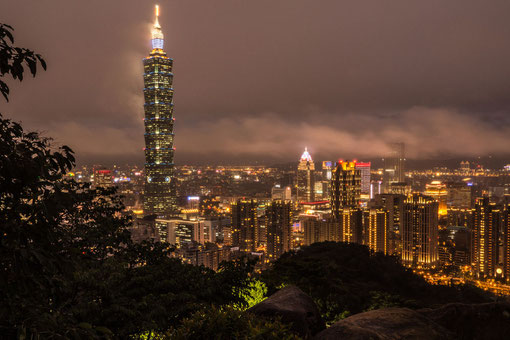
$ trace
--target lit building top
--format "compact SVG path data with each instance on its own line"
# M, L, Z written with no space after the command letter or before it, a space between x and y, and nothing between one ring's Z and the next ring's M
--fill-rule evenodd
M337 164L338 167L340 167L345 171L355 170L357 167L357 162L355 161L349 161L339 160Z
M311 156L307 150L306 146L305 149L300 159L300 161L312 162L313 161Z
M155 7L155 13L156 15L154 24L151 32L152 34L152 39L151 41L153 50L154 49L163 49L164 45L164 36L161 27L159 23L159 7L157 4Z

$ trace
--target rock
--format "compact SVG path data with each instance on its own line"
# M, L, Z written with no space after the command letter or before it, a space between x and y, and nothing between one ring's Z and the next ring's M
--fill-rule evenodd
M430 319L415 311L405 308L386 308L357 314L337 322L327 329L317 334L314 338L318 340L339 339L368 340L395 340L399 339L414 340L432 340L455 339L450 332Z
M311 297L295 286L286 286L260 303L248 309L248 312L258 315L271 318L277 317L281 317L281 321L291 325L291 329L303 338L310 338L315 334L325 328L325 324L317 307Z
M493 302L495 303L472 304L451 303L436 309L426 309L418 310L419 313L427 317L455 334L457 339L485 339L489 340L494 339L510 339L510 302Z

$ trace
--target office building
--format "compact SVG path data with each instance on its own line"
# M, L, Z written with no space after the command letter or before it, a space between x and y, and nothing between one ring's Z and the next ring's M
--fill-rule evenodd
M305 148L298 165L297 176L297 183L296 187L297 191L297 202L312 202L315 198L314 194L315 180L315 165L313 161L311 156L307 150L307 148Z
M366 196L366 198L369 198L370 193L371 175L371 162L356 162L355 165L355 169L360 170L361 182L361 195Z
M289 201L274 201L266 206L266 219L267 237L266 241L267 247L267 258L269 261L273 261L279 258L283 253L291 250L291 242L292 234L291 236L292 214L292 203Z
M382 208L371 208L363 212L364 216L364 244L374 251L388 254L390 244L388 224L388 212Z
M388 254L401 254L402 247L401 240L401 224L403 213L403 207L406 196L399 194L381 194L376 196L374 202L374 207L382 207L388 214L387 218L388 228Z
M259 240L259 230L257 210L258 202L255 200L240 199L233 203L231 209L231 214L232 218L231 225L231 233L232 245L235 247L239 247L242 252L252 252L256 250Z
M503 249L500 240L502 237L503 227L505 222L503 207L491 202L488 197L484 197L476 199L474 211L473 246L473 261L475 266L474 270L477 276L482 278L487 277L494 277L498 269L502 271L503 263Z
M402 262L406 265L428 267L436 265L438 260L438 203L434 198L420 194L414 194L407 197L403 205L402 230Z
M200 220L167 219L155 219L155 225L160 237L160 242L166 242L181 247L185 245L190 245L194 243L201 244L205 244L205 228L204 221Z
M446 184L446 188L447 192L446 203L448 209L470 209L472 205L472 186L468 185L468 183L462 182L450 182Z
M356 162L339 161L336 166L332 174L331 187L331 208L334 216L339 219L342 208L355 208L359 206L359 203L361 191L361 174L360 170L356 169Z
M426 184L426 189L424 194L428 196L433 197L438 203L438 212L439 216L443 216L447 214L447 189L446 184L439 181L433 181L430 183Z
M384 190L387 194L389 192L389 188L391 183L400 183L405 182L405 147L404 143L391 143L390 146L390 151L388 155L383 159L384 163L383 182Z
M152 30L152 50L147 58L143 58L144 72L144 97L145 103L144 107L145 115L144 121L145 129L145 171L146 177L144 197L144 214L167 218L176 214L176 190L174 174L174 136L173 129L174 125L173 110L173 75L172 70L173 60L167 56L164 50L164 39L158 16L160 7L156 7L156 18Z
M331 214L327 213L316 213L312 214L304 214L299 216L300 223L302 228L304 232L304 245L310 245L317 242L332 241L340 241L340 233L337 221L333 218Z
M337 241L348 243L354 243L363 244L363 210L359 208L353 207L345 207L340 209L337 215L336 220L338 227L338 232L339 236Z

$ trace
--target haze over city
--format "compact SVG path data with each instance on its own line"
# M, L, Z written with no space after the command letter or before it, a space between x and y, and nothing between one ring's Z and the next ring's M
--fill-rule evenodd
M508 1L491 1L491 5L478 1L416 1L368 2L283 0L279 1L177 1L162 1L161 21L166 40L166 50L174 60L176 163L196 162L235 163L296 161L306 145L317 159L344 157L378 159L388 151L387 142L406 142L407 157L415 159L441 159L486 156L503 157L509 154L510 116L510 69L507 65L510 58ZM48 63L48 71L25 81L20 88L14 80L9 82L13 93L8 104L0 104L28 128L35 129L74 149L80 162L143 162L143 133L142 58L148 53L154 1L99 1L73 2L9 1L0 4L0 11L15 28L16 42L40 52Z

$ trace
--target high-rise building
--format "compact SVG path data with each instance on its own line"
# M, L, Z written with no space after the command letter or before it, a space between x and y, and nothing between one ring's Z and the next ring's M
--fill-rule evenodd
M510 198L507 198L504 204L504 253L503 257L504 269L504 276L506 281L510 283Z
M381 194L375 196L374 205L376 207L381 207L388 212L388 254L401 254L401 231L403 211L403 206L406 196L399 194Z
M348 243L354 243L363 244L363 212L360 208L352 207L344 207L338 211L337 215L336 220L338 227L338 232L339 236L337 241Z
M311 156L307 150L307 148L305 148L298 165L297 178L297 198L298 202L309 202L314 201L315 173L315 165L313 161Z
M332 174L332 161L322 161L322 167L321 171L316 173L315 194L315 200L329 200Z
M340 218L342 208L353 208L358 207L360 198L361 188L361 174L360 170L356 169L356 162L349 162L339 161L337 164L335 169L332 174L331 187L331 208L334 216L338 219Z
M387 254L389 253L389 247L390 243L388 225L388 213L385 209L379 208L372 208L364 211L364 244L368 246L370 249Z
M144 70L144 106L145 116L144 120L145 130L145 168L146 178L144 198L144 214L149 215L155 215L159 217L167 217L176 214L176 189L174 175L174 137L173 128L174 124L173 111L173 75L172 70L173 60L167 56L163 49L164 39L161 27L158 20L159 12L159 7L156 6L156 18L152 30L152 50L147 58L143 58Z
M299 217L300 223L303 229L304 233L304 245L310 245L317 242L332 241L339 241L340 239L338 224L334 218L328 213L317 213L313 214L304 214Z
M160 237L160 241L169 243L180 247L184 245L189 245L193 242L203 244L205 243L204 233L205 227L203 221L196 220L170 219L155 219L155 225Z
M432 181L431 183L427 183L426 186L425 195L432 197L438 202L438 212L439 216L443 216L447 214L447 189L446 185L440 181Z
M267 249L267 257L269 261L273 261L279 258L283 253L291 250L291 239L292 209L292 203L289 201L273 201L266 207Z
M384 191L389 193L389 188L391 183L400 182L405 182L405 143L390 143L391 150L389 154L384 158L384 164L383 181Z
M472 186L471 186L464 182L450 182L446 184L447 188L447 194L446 203L448 209L470 209L472 204Z
M232 215L231 230L232 245L235 247L239 247L241 251L247 252L251 252L255 251L258 245L259 236L258 233L258 221L257 208L258 204L256 200L239 199L238 201L232 204L231 211Z
M407 197L403 206L402 231L402 262L407 265L420 266L434 266L438 260L438 203L434 198L420 194L414 194Z
M368 199L370 194L371 174L371 162L356 162L355 168L359 170L360 170L361 182L361 194L366 196Z
M503 259L502 257L503 249L499 242L504 223L503 207L491 202L487 196L476 200L474 214L473 243L473 252L472 256L475 266L475 273L480 277L494 277L498 269L502 272Z

